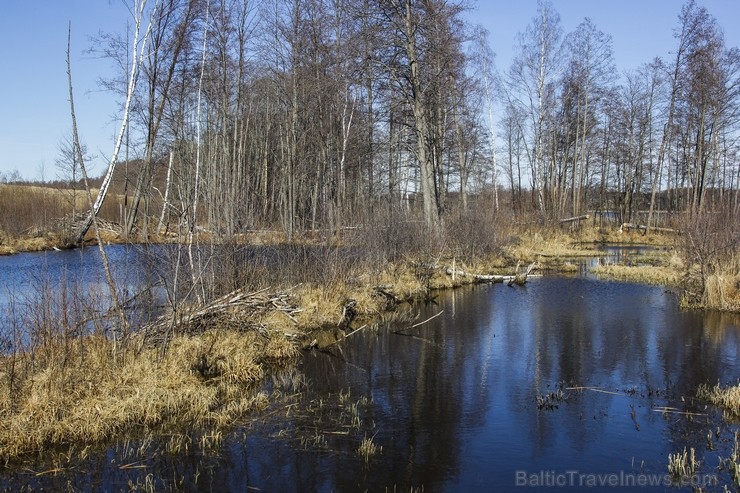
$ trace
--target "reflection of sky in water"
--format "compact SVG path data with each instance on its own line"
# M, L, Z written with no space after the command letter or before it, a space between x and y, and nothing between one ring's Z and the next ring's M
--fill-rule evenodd
M0 321L0 328L8 323L7 315L13 303L17 312L27 305L38 302L40 293L44 290L55 303L59 303L64 292L70 301L75 296L85 297L101 312L109 308L108 294L109 290L105 277L98 247L87 247L80 249L31 253L24 253L0 258L0 313L6 316ZM116 245L105 247L108 260L122 302L128 300L148 287L158 284L160 280L156 266L151 260L143 247ZM160 304L163 300L162 293L155 292L156 304ZM148 306L155 304L155 300L150 298L145 301ZM141 309L131 316L142 314Z
M96 246L82 249L19 254L0 258L0 303L7 302L9 295L30 294L41 283L47 283L53 287L64 281L71 282L82 280L93 289L107 287L104 275L99 251ZM116 280L124 286L134 286L146 280L146 269L142 269L143 252L136 247L120 246L110 246L105 249Z
M691 401L699 384L735 383L740 375L740 320L737 316L678 310L675 297L663 288L579 278L544 277L519 288L501 285L479 286L441 293L437 305L418 307L422 321L444 309L444 313L405 336L364 330L342 343L332 356L318 352L307 353L301 366L311 386L306 399L330 400L340 390L350 389L353 401L371 395L374 403L369 412L375 427L356 432L370 436L384 450L366 467L355 452L360 440L351 432L322 427L314 415L296 410L286 419L242 430L212 459L196 455L149 458L143 470L123 471L108 459L89 464L104 484L123 487L129 479L143 478L150 473L159 478L185 477L185 491L243 491L248 487L269 491L406 491L424 485L424 491L521 491L514 485L516 471L578 471L582 473L666 474L667 454L693 446L712 473L720 455L728 456L728 442L718 443L718 451L706 451L706 431L722 426L725 439L736 427L720 424L717 413ZM561 385L593 387L616 393L566 391L570 398L551 411L537 410L536 396L554 391ZM326 431L327 449L300 446L299 441L274 437L281 427L311 433ZM653 411L659 405L709 413L699 420ZM74 484L86 484L84 474L71 474ZM663 486L639 491L664 491Z

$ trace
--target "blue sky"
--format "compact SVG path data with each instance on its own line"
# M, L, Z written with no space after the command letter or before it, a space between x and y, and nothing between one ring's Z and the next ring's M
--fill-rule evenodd
M65 59L68 21L72 23L72 61L77 117L81 138L91 153L100 156L93 164L92 174L100 174L112 150L117 116L117 100L97 87L98 78L111 76L112 64L84 53L92 46L92 38L100 32L125 32L128 13L121 0L2 0L0 22L0 47L3 69L0 73L0 174L17 170L24 178L35 179L54 179L60 173L54 164L59 155L59 144L70 132ZM553 0L554 7L560 14L564 32L570 32L588 15L602 31L612 35L616 67L621 72L633 69L657 56L668 57L674 46L672 31L677 25L677 16L683 4L682 0ZM536 14L536 0L480 0L470 18L488 29L499 70L506 70L510 64L517 36ZM740 46L740 31L734 28L740 17L740 0L697 0L698 4L707 7L724 29L728 46Z
M99 77L109 75L113 67L109 62L84 53L91 47L91 38L101 31L125 32L128 12L119 0L3 0L0 9L0 49L3 67L0 77L0 174L16 169L26 178L40 179L43 166L46 180L57 178L58 171L55 165L60 141L71 133L66 68L66 55L68 23L72 22L72 40L71 57L78 125L82 139L94 154L111 154L114 128L111 122L116 112L116 101L111 95L99 90L97 83ZM102 172L103 166L98 164L93 171Z

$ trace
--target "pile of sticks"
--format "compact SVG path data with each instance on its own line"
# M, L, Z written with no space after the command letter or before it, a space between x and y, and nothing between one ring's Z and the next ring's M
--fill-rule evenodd
M270 293L268 288L253 292L248 292L242 289L233 291L203 306L194 308L187 312L164 315L142 328L145 339L150 344L162 343L174 335L196 335L213 328L221 328L245 332L254 330L265 336L268 336L267 329L259 320L261 315L274 311L280 312L296 324L297 322L294 316L302 310L295 306L295 300L285 291Z
M77 231L87 219L89 212L85 212L83 213L69 214L56 220L54 227L60 231ZM103 219L98 216L97 221L98 225L101 231L106 231L114 234L121 235L123 232L123 228L120 224Z

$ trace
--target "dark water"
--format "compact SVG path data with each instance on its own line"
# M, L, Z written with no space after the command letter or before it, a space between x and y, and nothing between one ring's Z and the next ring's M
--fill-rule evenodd
M307 383L302 395L278 399L269 416L234 430L216 450L205 451L194 445L190 453L171 455L153 445L144 456L130 457L124 444L101 452L58 474L34 475L50 468L42 461L19 470L4 470L0 483L15 491L25 484L55 492L70 486L84 491L145 491L148 483L158 491L448 491L691 491L691 484L679 489L666 485L668 454L693 447L702 466L695 481L705 482L704 491L722 491L722 485L732 485L727 471L718 471L719 457L729 457L732 433L740 427L722 420L721 413L693 397L699 384L736 384L740 375L740 318L728 315L678 310L676 297L663 288L579 278L546 277L532 280L526 287L480 286L441 293L435 305L409 307L422 319L444 312L418 328L397 334L381 324L354 334L330 352L306 352L299 367ZM356 452L365 436L382 449L366 463ZM700 414L688 415L655 411L663 406ZM709 449L707 435L711 430L713 451ZM270 386L290 393L278 382ZM538 407L538 397L545 398L546 406Z

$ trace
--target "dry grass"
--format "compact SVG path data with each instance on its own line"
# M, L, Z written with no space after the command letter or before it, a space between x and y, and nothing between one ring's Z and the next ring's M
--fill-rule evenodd
M590 257L599 255L599 251L593 246L593 242L562 232L549 230L534 232L527 232L519 236L515 244L507 248L507 253L512 257L526 261L532 261L542 257L551 258L563 258Z
M675 267L655 266L635 266L613 265L601 265L591 269L592 272L601 278L628 281L656 285L676 285L680 280L681 276L679 271Z
M674 481L679 482L692 478L696 473L700 465L700 462L696 460L694 447L687 452L685 447L683 451L668 455L668 470L669 474Z
M637 232L621 232L617 229L602 229L585 224L583 227L572 232L565 228L542 228L526 231L518 235L514 244L506 249L509 255L524 261L532 261L538 257L553 258L570 258L599 256L602 252L596 248L598 244L649 245L674 245L676 236L654 233L647 235Z
M365 437L360 444L357 451L358 454L366 463L370 461L370 459L378 453L382 451L382 447L377 446L374 442L372 437L369 438Z
M7 255L19 252L31 252L47 250L68 244L69 231L63 225L63 218L89 210L87 194L84 190L78 190L14 184L0 184L0 255ZM100 214L102 218L115 221L119 219L120 205L123 200L120 196L112 195L105 202ZM107 234L103 239L107 242L121 241L114 235ZM98 190L92 189L93 199L97 196ZM92 232L88 238L92 238Z
M740 275L730 273L726 274L717 273L707 277L705 284L704 303L707 308L718 309L718 310L740 312Z
M740 418L740 382L737 386L723 387L718 384L714 387L710 387L706 385L701 385L697 391L697 396L702 399L706 400L717 406L722 408Z
M223 328L213 327L194 335L179 335L168 341L165 351L162 345L150 346L134 334L123 350L101 335L67 336L64 329L27 351L8 355L0 361L0 456L10 458L64 446L104 443L113 439L140 433L153 433L197 427L224 427L251 410L263 408L267 403L266 396L259 393L270 366L293 359L298 353L295 343L288 340L304 338L306 333L318 328L337 327L348 299L356 300L357 318L352 328L383 313L388 301L373 288L381 284L400 301L426 295L429 288L449 286L449 278L438 268L426 270L412 262L402 261L377 271L368 270L344 279L339 276L328 284L308 283L293 288L289 294L301 307L292 314L274 309L255 314L248 322L266 329L245 332L233 324L219 322ZM54 332L52 319L48 329Z
M109 340L94 336L69 340L66 347L47 346L38 349L33 353L4 358L0 367L0 417L0 455L6 459L69 444L87 444L105 442L126 433L160 431L172 428L211 426L224 427L251 410L264 408L268 401L259 388L267 370L264 355L282 361L296 354L294 349L286 349L287 342L278 334L267 339L259 334L212 330L198 337L175 337L164 354L160 349L117 351Z
M687 306L733 311L740 311L740 220L730 207L714 211L700 213L687 217L682 229L681 244L682 254L688 267L685 284L686 288L682 302Z

